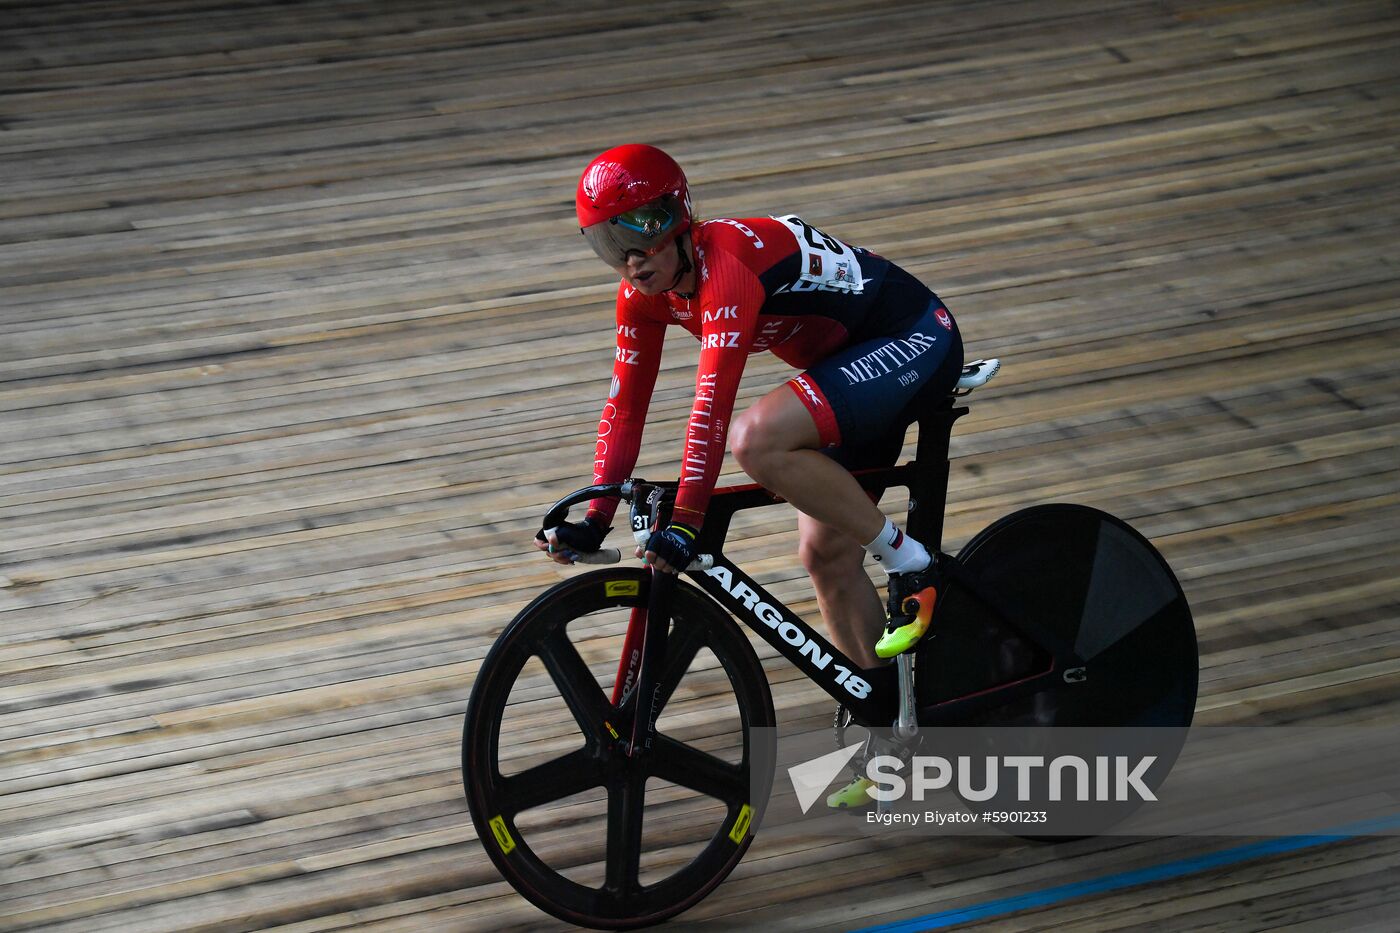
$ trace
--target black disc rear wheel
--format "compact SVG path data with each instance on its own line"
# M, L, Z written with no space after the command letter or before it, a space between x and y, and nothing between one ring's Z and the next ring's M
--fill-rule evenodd
M921 703L936 704L974 695L990 700L996 687L1030 683L1048 670L1058 672L1048 686L980 711L967 724L985 727L970 734L985 754L1035 756L1047 762L1065 754L1091 762L1151 761L1142 783L1155 794L1178 757L1194 712L1198 680L1197 646L1191 614L1181 587L1166 562L1145 538L1119 519L1088 507L1060 504L1030 508L1005 517L973 537L957 557L985 603L951 588L933 639L926 639L916 660L916 681ZM1143 801L1132 795L1039 806L1049 815L1045 825L1002 827L1014 834L1037 838L1066 839L1102 833L1132 815ZM994 799L992 809L1025 809L1007 786ZM1066 648L1078 659L1070 665L1055 655ZM988 803L972 803L973 811L988 809Z
M1167 563L1146 539L1119 518L1085 506L1058 504L1028 508L998 520L971 539L958 555L958 561L1012 625L1008 626L965 598L939 615L940 630L918 660L920 702L936 702L1006 684L1047 668L1051 656L1022 637L1015 621L1030 620L1073 650L1083 663L1082 682L1067 682L1049 690L1002 705L980 717L986 725L1129 726L1187 726L1191 722L1197 693L1198 657L1193 621L1183 591Z
M736 866L753 838L749 827L766 801L773 773L758 773L774 754L758 750L758 742L771 743L775 718L766 675L743 633L711 600L687 584L676 586L665 660L661 667L657 736L650 752L640 757L626 756L632 704L614 707L610 695L629 615L646 604L650 574L643 570L615 569L588 573L550 589L519 614L488 653L475 684L464 725L463 759L465 791L478 834L498 870L524 897L561 920L596 928L623 929L658 923L696 904Z

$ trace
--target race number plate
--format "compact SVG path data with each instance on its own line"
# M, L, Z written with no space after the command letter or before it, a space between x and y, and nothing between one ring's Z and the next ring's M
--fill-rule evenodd
M793 232L801 252L799 279L822 291L840 291L858 295L863 289L862 274L856 254L849 246L811 226L794 214L773 218L788 226Z

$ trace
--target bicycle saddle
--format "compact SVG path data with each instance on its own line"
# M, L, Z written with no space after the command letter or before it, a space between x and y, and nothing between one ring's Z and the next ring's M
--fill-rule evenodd
M1000 360L995 358L987 360L975 360L965 363L954 391L954 395L963 395L983 385L993 377L1000 369Z

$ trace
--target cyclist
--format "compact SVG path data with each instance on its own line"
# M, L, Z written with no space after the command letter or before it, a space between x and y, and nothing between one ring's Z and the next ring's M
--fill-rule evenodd
M848 471L893 464L922 403L951 392L962 368L962 342L954 319L934 292L889 260L829 236L794 216L696 221L684 172L669 155L652 146L632 144L611 148L589 163L576 188L577 221L589 245L621 277L616 300L616 349L610 395L603 408L595 450L594 483L621 482L634 468L667 325L678 324L701 341L694 402L688 424L673 522L652 534L641 556L659 570L675 573L689 564L727 444L749 476L799 509L799 552L834 644L854 661L869 668L907 648L923 633L918 620L902 617L903 599L927 587L928 551L889 521ZM594 500L582 522L562 524L540 547L561 564L599 547L614 515L616 500ZM730 423L746 355L766 349L803 372L767 394ZM862 565L868 552L889 575L890 611L888 619Z

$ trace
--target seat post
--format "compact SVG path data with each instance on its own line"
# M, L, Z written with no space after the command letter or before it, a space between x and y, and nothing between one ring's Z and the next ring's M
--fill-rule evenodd
M916 466L909 486L908 533L932 552L941 550L949 471L949 448L951 432L955 421L970 410L965 407L954 408L952 398L947 398L940 407L926 412L918 419L919 435L916 451Z

